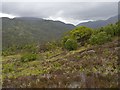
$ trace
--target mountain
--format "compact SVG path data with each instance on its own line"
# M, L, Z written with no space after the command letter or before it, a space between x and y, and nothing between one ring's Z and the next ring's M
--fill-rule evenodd
M91 21L78 24L77 26L86 26L92 28L97 28L108 25L109 24L116 23L118 20L118 16L113 16L115 17L112 17L106 20L103 20Z
M2 19L2 42L3 48L8 47L14 45L21 45L35 42L40 43L44 42L45 41L55 40L60 38L63 34L63 33L68 31L74 28L75 26L71 24L66 24L60 21L45 20L45 19L29 17L22 17L10 19L5 17L3 18Z

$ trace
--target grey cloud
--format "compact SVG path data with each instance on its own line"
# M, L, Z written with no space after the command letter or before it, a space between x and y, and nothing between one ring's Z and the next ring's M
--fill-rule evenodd
M56 17L69 18L67 17L72 18L76 20L85 20L89 19L91 20L104 19L112 16L117 15L118 3L116 2L62 2L64 3L60 2L52 2L54 3L50 2L4 2L2 5L2 12L4 13L20 16L25 17L29 16L30 17L34 17L47 18L51 16Z

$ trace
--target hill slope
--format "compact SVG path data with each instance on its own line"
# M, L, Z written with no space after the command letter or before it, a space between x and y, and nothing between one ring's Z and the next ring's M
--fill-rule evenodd
M22 17L20 18L16 18L12 19L6 18L2 18L2 29L3 41L2 45L3 43L3 48L13 45L13 44L16 45L16 44L21 45L28 43L36 42L40 42L52 40L59 39L63 33L70 30L74 28L75 26L70 24L66 24L62 22L58 21L46 20L38 18L26 17Z
M77 50L69 52L70 51L66 51L59 49L55 49L51 54L51 50L50 52L39 53L40 58L39 56L38 60L24 63L23 64L20 60L21 54L4 57L3 58L3 79L3 87L10 88L21 88L19 87L26 88L74 88L118 88L118 71L119 67L117 63L118 57L118 51L120 48L118 44L118 40L116 39L111 42L107 43L103 45L98 45L90 47L90 46L85 47L81 47ZM48 53L50 54L49 57L45 57L49 54Z
M109 24L116 23L118 20L118 16L113 16L115 17L112 17L106 20L102 20L92 21L87 22L78 24L77 26L86 26L92 28L97 28L108 25Z

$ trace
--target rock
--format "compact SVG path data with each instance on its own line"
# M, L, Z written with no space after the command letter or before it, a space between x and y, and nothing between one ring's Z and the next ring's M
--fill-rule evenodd
M95 51L93 50L90 50L86 52L90 53L95 53Z
M115 47L116 52L117 51L120 50L120 47Z

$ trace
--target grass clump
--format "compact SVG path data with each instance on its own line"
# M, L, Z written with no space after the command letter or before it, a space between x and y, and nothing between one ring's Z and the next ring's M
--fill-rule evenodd
M24 62L33 61L37 59L37 54L27 53L25 54L21 57L21 62Z

